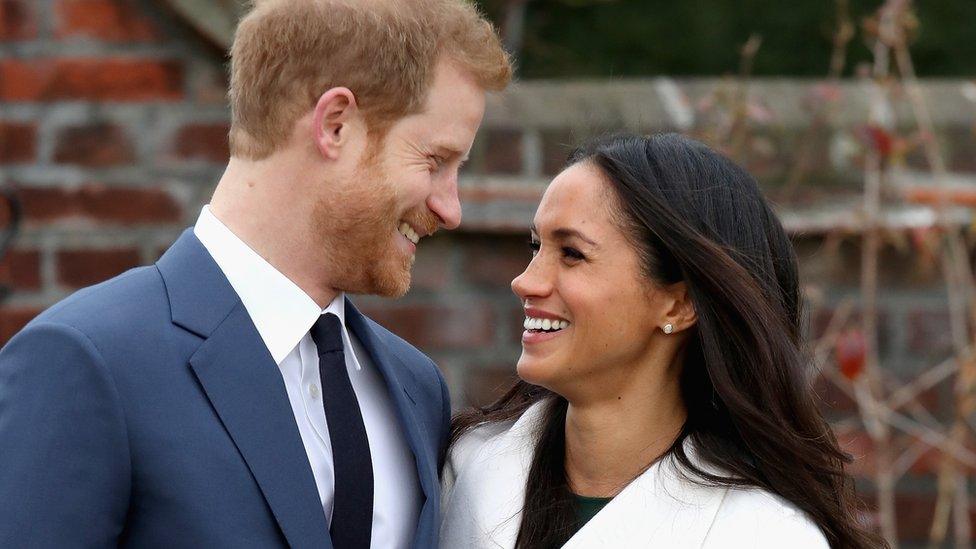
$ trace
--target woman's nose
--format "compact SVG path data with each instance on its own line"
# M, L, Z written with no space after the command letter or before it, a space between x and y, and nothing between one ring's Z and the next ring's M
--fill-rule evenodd
M514 293L523 301L527 298L532 297L538 297L547 295L551 289L551 284L540 260L540 256L536 255L522 273L513 279L511 286Z

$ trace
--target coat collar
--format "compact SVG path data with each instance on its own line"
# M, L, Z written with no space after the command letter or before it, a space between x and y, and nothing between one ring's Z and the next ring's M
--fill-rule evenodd
M444 502L445 508L441 539L442 546L490 547L502 549L514 547L521 520L527 478L547 402L533 404L508 430L481 440L477 432L471 433L468 441L460 440L450 459ZM727 492L726 488L702 486L688 480L669 457L655 464L632 482L563 547L571 549L595 547L700 547ZM697 458L692 444L686 440L685 450L694 463L703 465Z
M702 485L688 478L672 455L666 456L628 485L564 545L564 549L581 549L595 547L702 547L709 530L728 491L726 487ZM684 450L692 462L708 471L715 471L699 461L693 444L687 438L684 443Z

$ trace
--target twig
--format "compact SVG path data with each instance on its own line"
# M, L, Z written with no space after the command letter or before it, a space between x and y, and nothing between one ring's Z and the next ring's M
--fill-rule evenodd
M972 381L976 376L976 365L970 352L972 337L967 326L967 298L973 298L972 277L962 237L949 225L945 212L948 193L940 192L936 208L938 223L946 242L942 257L950 314L950 328L955 357L959 364L959 371L956 380L956 407L953 423L949 430L953 443L961 445L967 436L966 427L972 400ZM924 153L939 188L945 189L946 166L937 142L934 138L934 129L928 109L921 95L903 28L898 26L892 36L893 48L896 63L903 79L920 133L927 138L921 140ZM960 506L955 515L954 531L957 545L968 544L970 528L968 514L960 511L969 508L968 495L965 484L958 482L960 475L953 456L945 454L939 471L938 494L929 543L933 546L943 544L947 532L950 510L954 503ZM900 16L907 14L909 6L907 2L902 2ZM969 310L976 313L976 308L970 304Z
M784 185L779 194L779 201L789 201L792 196L813 164L816 133L826 126L834 110L833 105L828 101L822 100L814 105L816 109L813 115L811 124L807 127L799 143L800 150ZM834 34L830 66L827 77L828 85L836 85L842 75L846 62L848 45L855 35L854 26L850 17L848 0L835 0L837 17L837 28Z
M877 270L881 236L878 224L881 197L882 169L879 151L874 147L868 147L865 164L864 208L866 227L863 235L861 292L864 305L862 316L863 329L866 343L866 356L865 373L873 402L867 414L873 422L884 428L869 429L876 447L877 465L875 475L878 498L878 510L881 533L893 549L897 549L897 530L895 520L895 499L890 438L887 424L894 421L894 417L885 417L881 411L885 408L878 403L883 397L878 350L877 315ZM872 104L871 123L882 126L883 121L879 110L888 100L878 83L887 77L889 49L880 35L874 44L874 81L871 86L880 101ZM879 10L881 36L895 24L892 4L895 0L890 1Z
M729 153L734 159L741 160L741 153L747 136L748 122L748 107L749 79L751 75L754 59L762 43L762 37L753 33L741 48L739 76L736 85L732 108L733 117L729 128Z

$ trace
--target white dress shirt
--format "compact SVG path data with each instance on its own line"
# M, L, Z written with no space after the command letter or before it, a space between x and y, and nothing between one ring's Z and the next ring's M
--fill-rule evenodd
M409 547L416 529L422 497L414 459L402 430L383 378L356 337L347 331L345 323L344 294L340 293L324 311L300 288L242 241L204 206L194 229L195 234L219 266L238 295L282 375L293 412L311 467L327 520L331 524L334 495L334 473L331 443L322 401L317 351L309 331L321 314L332 313L340 318L346 367L360 406L368 438L374 477L373 516L371 535L371 547L388 548Z

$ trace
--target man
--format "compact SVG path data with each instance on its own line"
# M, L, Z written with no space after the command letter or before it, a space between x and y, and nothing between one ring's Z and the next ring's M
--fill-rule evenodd
M483 116L485 91L503 89L510 77L510 64L489 24L461 0L269 0L258 3L240 24L231 53L231 158L208 207L155 266L137 269L72 296L36 318L0 352L0 547L101 547L114 545L174 547L435 547L437 543L439 455L447 435L450 408L445 383L429 358L359 313L344 293L404 294L418 240L461 222L456 179Z

